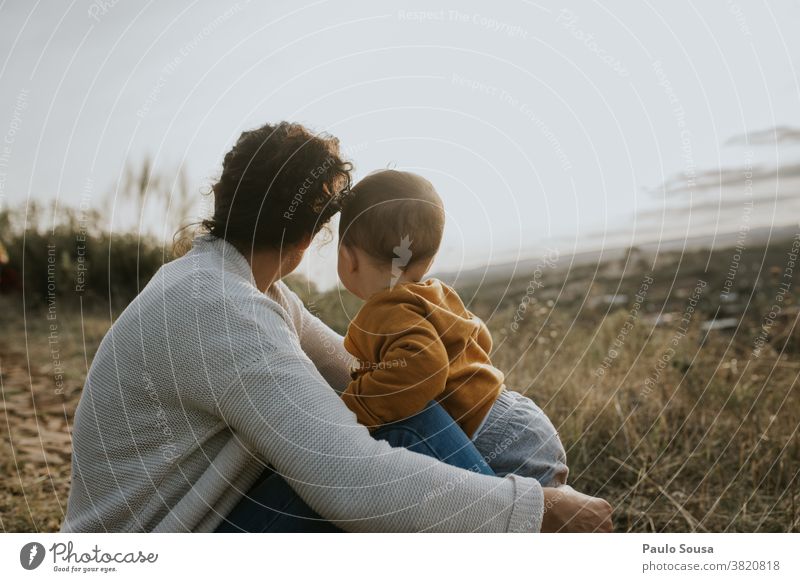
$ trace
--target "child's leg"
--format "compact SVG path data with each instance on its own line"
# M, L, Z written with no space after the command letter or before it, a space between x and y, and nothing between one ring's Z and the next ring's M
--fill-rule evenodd
M434 401L418 413L408 418L381 426L372 432L372 437L378 440L384 440L394 447L403 447L415 452L435 458L447 464L490 476L494 474L470 439L441 405Z
M483 425L474 439L475 446L498 476L503 476L510 473L535 478L544 486L558 486L566 483L568 472L566 461L566 453L555 428L547 416L532 400L512 391L504 390L492 408Z

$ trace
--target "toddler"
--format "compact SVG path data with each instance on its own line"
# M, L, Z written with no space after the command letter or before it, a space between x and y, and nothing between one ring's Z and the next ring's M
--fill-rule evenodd
M536 478L544 486L565 485L568 472L564 448L551 421L533 401L504 387L504 374L492 365L489 355L493 343L486 325L468 310L454 290L437 279L425 277L440 246L445 218L442 201L429 181L413 173L384 169L367 176L354 187L340 214L338 273L345 288L366 302L349 325L344 347L357 359L352 381L342 396L360 422L370 428L400 420L420 412L434 399L456 420L497 475L515 474Z

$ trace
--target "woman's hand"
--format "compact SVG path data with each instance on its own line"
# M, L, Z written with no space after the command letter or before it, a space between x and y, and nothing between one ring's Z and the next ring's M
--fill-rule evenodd
M544 497L544 513L541 532L563 532L576 533L599 532L613 532L613 524L611 519L612 509L611 505L603 499L586 495L576 491L571 487L566 485L558 488L543 487Z

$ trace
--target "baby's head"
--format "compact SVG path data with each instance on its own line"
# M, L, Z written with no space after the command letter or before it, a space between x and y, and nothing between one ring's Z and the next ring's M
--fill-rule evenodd
M339 231L340 242L338 260L339 277L346 288L363 300L376 292L393 287L399 283L420 280L430 268L441 242L445 219L442 201L429 181L414 173L392 170L381 170L370 174L355 185L341 212Z

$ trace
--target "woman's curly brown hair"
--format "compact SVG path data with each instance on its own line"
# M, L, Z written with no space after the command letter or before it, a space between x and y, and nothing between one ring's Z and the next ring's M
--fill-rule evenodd
M350 191L352 165L341 158L338 139L326 134L315 134L298 123L280 122L242 133L237 142L224 158L222 175L213 187L214 199L214 216L201 223L210 234L226 240L241 250L277 248L293 245L316 235L339 210L342 200Z

